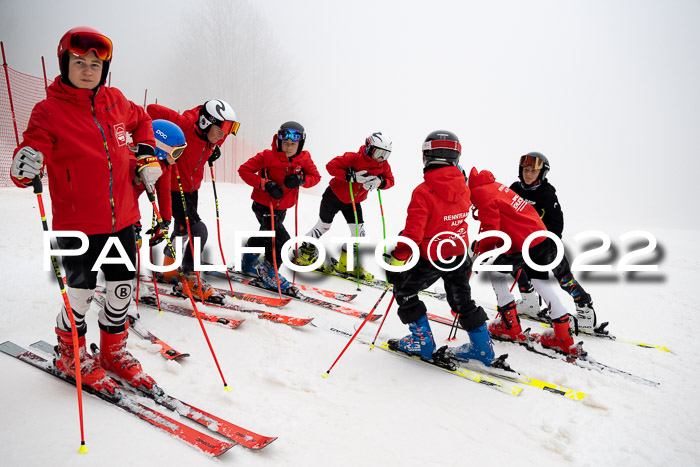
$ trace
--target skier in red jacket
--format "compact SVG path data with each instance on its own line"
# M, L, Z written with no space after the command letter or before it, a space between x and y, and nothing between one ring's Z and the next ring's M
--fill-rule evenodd
M479 172L473 167L468 179L472 203L478 211L476 217L481 223L481 231L497 230L507 234L512 242L510 249L504 254L499 255L494 261L494 265L512 265L514 270L522 268L530 277L534 277L534 270L524 262L522 251L525 239L533 233L547 230L534 208L509 188L497 182L490 171ZM548 305L553 328L541 334L531 335L542 345L570 355L578 355L581 351L580 347L574 344L570 328L568 314L555 289L548 281L533 278L532 283L538 293ZM489 276L498 300L498 317L490 323L488 329L492 336L518 342L527 342L527 336L523 334L514 299L506 280L506 273L490 271ZM556 256L556 246L550 238L540 236L533 240L529 248L529 256L535 264L545 265L552 263ZM502 241L496 237L487 237L479 242L476 253L483 253L493 250Z
M155 381L145 373L137 359L126 350L127 328L127 310L131 300L133 272L122 264L102 264L107 290L104 309L99 313L100 353L99 360L88 353L85 346L87 327L85 318L96 288L97 272L91 270L107 241L117 238L133 264L136 256L134 224L139 218L134 179L138 176L143 183L153 186L161 172L153 148L155 144L150 117L138 106L126 99L118 89L104 86L112 56L112 42L93 28L77 27L66 32L58 46L60 74L47 89L47 98L35 105L21 144L15 152L11 168L12 179L17 186L26 187L46 170L49 178L49 190L52 203L52 225L54 230L76 230L87 234L89 242L87 252L79 256L64 256L62 260L67 284L66 290L77 329L82 383L113 395L119 387L104 371L112 373L134 385L154 389ZM59 355L56 360L58 370L75 378L75 366L70 319L64 306L55 321ZM81 246L78 238L58 237L59 249L76 249ZM131 135L137 150L136 173L130 162L130 152L127 145L127 132Z
M457 166L461 153L461 146L456 135L448 131L441 130L430 133L423 144L424 181L412 193L404 229L400 235L410 239L419 246L420 258L412 268L400 273L387 271L387 280L394 285L394 295L399 306L398 314L403 324L408 324L411 334L401 339L389 340L390 347L427 360L440 360L447 357L434 352L436 347L426 313L426 305L419 299L418 292L427 288L439 279L443 279L448 301L453 311L459 315L459 323L468 332L471 342L448 350L450 355L461 360L477 360L488 366L492 363L494 356L493 345L486 327L487 314L472 300L469 282L471 262L467 253L468 237L466 220L471 205L469 191L462 172ZM406 243L399 243L392 253L390 263L396 266L405 264L411 258L411 249Z
M290 121L283 124L273 138L271 149L260 152L240 166L239 174L244 181L253 188L251 196L253 202L252 209L259 223L261 231L271 231L274 220L275 242L276 249L273 254L271 237L253 237L248 240L247 247L265 247L265 257L261 259L252 254L244 254L242 258L242 273L259 276L266 287L277 290L279 277L280 292L295 296L298 291L272 264L276 258L278 269L281 261L281 249L284 243L291 238L283 224L288 209L297 203L299 187L311 188L320 182L321 177L308 151L303 150L306 138L304 127L297 122ZM275 212L272 220L271 211Z
M317 224L305 235L314 238L319 238L330 229L334 218L338 212L342 213L349 227L351 236L365 237L363 214L361 203L367 199L370 190L391 188L394 184L394 178L388 161L392 148L392 141L388 136L380 132L374 132L366 138L365 143L357 152L348 152L331 160L326 167L332 178L322 197ZM347 248L345 244L337 264L332 265L339 274L355 277L358 272L361 279L373 281L375 277L358 264L354 267L360 271L350 274L347 269ZM309 265L316 261L319 253L313 244L304 241L300 249L301 254L297 260L298 264ZM353 206L353 199L356 207L356 218Z
M182 236L186 245L181 266L184 277L190 289L203 300L219 302L224 298L214 293L213 288L202 279L200 275L194 272L194 262L189 243L197 237L200 241L200 252L204 249L208 236L208 229L198 213L198 191L204 176L204 169L208 162L212 163L220 157L221 152L219 147L230 134L236 135L240 125L231 106L223 100L214 99L181 114L164 106L152 104L147 107L148 114L155 119L164 119L174 123L182 130L186 138L187 146L171 172L171 184L172 214L175 220L173 227L173 237ZM177 283L179 279L178 271L174 269L163 273L163 281ZM167 246L164 251L164 266L174 264L175 260ZM176 288L182 291L182 284L176 284ZM192 239L188 237L188 221Z

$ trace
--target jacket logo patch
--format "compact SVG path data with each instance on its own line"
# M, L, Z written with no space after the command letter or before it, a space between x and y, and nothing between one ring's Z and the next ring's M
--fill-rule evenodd
M126 133L125 128L123 123L119 123L114 125L114 133L119 147L120 146L125 146L127 143Z

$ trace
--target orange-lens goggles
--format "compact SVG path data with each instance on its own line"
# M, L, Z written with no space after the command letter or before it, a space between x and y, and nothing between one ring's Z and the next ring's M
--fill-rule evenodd
M240 123L235 121L223 121L220 126L221 130L226 134L232 134L235 136L240 126Z
M68 51L79 56L87 55L90 51L94 51L97 57L102 60L110 60L112 56L112 43L110 39L102 35L93 33L84 32L74 34L71 36L68 47Z
M522 156L520 160L520 167L532 167L536 170L539 170L543 168L544 162L542 159L532 156Z

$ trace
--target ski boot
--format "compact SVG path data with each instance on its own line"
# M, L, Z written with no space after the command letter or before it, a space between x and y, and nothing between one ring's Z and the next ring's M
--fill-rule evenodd
M193 296L203 302L211 302L219 304L223 302L223 297L214 290L200 275L199 280L195 272L185 272L183 275L189 289ZM182 284L179 281L174 288L177 292L183 295L187 295ZM201 284L201 291L200 288L200 282Z
M107 371L111 372L134 387L144 386L147 390L155 390L157 387L155 382L151 377L144 373L140 363L126 348L126 342L128 335L128 321L123 325L123 330L116 333L108 333L100 324L100 334L101 334L99 355L102 368Z
M172 269L164 272L156 272L156 277L157 281L168 283L177 283L179 280L179 272L177 268ZM175 263L175 259L168 256L164 256L163 261L163 266L167 266L171 265Z
M477 360L487 366L491 366L495 356L493 347L493 343L490 337L486 324L484 324L479 327L468 331L471 342L455 348L448 348L447 353L454 358L461 361Z
M410 355L416 355L425 360L432 360L433 354L436 348L435 342L432 333L427 316L424 314L416 321L408 324L411 334L399 339L391 339L388 343L390 348L394 350L399 350Z
M296 259L296 264L305 266L313 264L317 260L319 255L316 246L312 244L307 242L303 242L299 249L300 255Z
M529 292L521 292L521 298L516 301L516 306L518 314L527 317L531 317L540 320L543 318L540 309L540 305L539 298L536 292L533 290Z
M257 265L259 264L260 260L258 255L248 253L244 253L242 257L241 262L241 273L247 275L256 277L259 276L257 269Z
M575 344L572 335L570 327L569 316L565 315L552 321L553 329L548 330L541 334L533 334L534 339L544 347L553 349L557 351L568 355L577 356L583 352L580 346Z
M343 249L340 257L337 263L333 263L332 268L337 272L342 275L353 278L357 277L359 269L359 278L366 281L370 282L374 282L375 279L373 275L357 264L355 264L355 269L351 271L347 271L347 251Z
M119 388L116 382L106 374L104 370L100 365L99 361L87 352L85 335L78 338L80 360L81 380L82 384L90 387L96 391L104 393L111 397L117 397L119 393ZM75 362L72 335L71 331L64 331L58 328L55 328L58 340L58 344L55 348L56 357L55 361L55 365L58 370L66 375L75 379Z
M498 316L488 324L488 330L492 337L499 340L508 340L518 342L527 342L527 337L523 334L515 303L513 300L504 307L498 307Z
M279 277L279 289L283 295L298 296L299 292L299 289L293 285L278 271L276 273L274 266L265 260L266 261L261 261L256 265L257 272L261 279L264 287L274 290L278 289L277 277Z
M579 330L588 333L594 333L597 322L595 311L592 302L575 302L576 310L576 316L570 315L571 323L577 335Z

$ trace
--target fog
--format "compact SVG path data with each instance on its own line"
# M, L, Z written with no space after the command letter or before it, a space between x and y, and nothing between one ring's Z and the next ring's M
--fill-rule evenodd
M293 118L307 127L307 148L320 168L335 155L358 149L369 132L381 130L394 138L394 151L390 160L400 186L413 187L422 179L420 145L430 130L447 129L457 133L463 145L462 166L492 170L499 180L509 185L517 176L517 157L531 150L547 154L552 166L549 179L557 188L568 219L581 228L603 229L609 220L652 231L654 227L700 228L691 200L699 171L700 83L700 3L693 1L617 1L613 2L531 1L352 2L212 1L128 1L102 6L94 2L0 1L0 39L4 42L9 66L27 74L42 75L40 57L45 55L50 79L59 73L55 53L59 37L72 26L90 25L113 39L112 84L140 105L148 88L148 99L183 111L216 96L231 101L242 123L239 135L264 150L280 123Z

